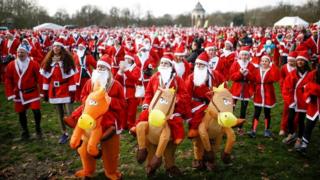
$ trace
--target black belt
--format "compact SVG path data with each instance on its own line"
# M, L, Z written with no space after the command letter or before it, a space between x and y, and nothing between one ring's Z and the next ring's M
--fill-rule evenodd
M20 89L19 90L20 92L25 93L27 94L32 92L35 91L36 87L30 87L32 88L22 89L24 90Z

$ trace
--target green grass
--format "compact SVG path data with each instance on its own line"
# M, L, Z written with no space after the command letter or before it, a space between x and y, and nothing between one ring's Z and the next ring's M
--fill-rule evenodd
M193 156L191 141L187 139L179 146L176 152L176 164L182 170L184 174L180 179L302 179L314 179L320 176L319 159L320 148L318 124L314 130L307 157L300 156L290 147L285 146L281 142L282 138L277 136L279 127L283 102L280 96L277 97L278 103L276 107L272 109L272 120L271 124L273 132L277 137L273 139L267 139L263 137L264 122L262 113L258 130L258 134L256 139L251 139L247 136L237 137L237 141L233 150L233 162L232 166L227 166L223 164L220 158L220 153L217 153L217 168L215 172L197 171L192 169L191 164ZM71 178L74 172L82 167L79 157L75 151L71 149L68 145L58 145L58 139L61 133L55 110L51 104L42 103L42 124L45 140L39 141L34 138L27 142L19 141L20 133L20 128L17 115L13 109L13 103L5 100L4 93L4 88L1 84L0 89L0 100L1 104L0 111L0 179L60 179ZM125 179L146 179L144 166L137 163L135 158L136 146L136 142L134 138L125 131L121 136L121 152L119 168L123 174ZM253 111L253 104L250 102L247 114L248 121L244 126L245 130L250 130ZM104 179L104 175L101 161L98 161L97 171L95 175L94 179ZM32 112L28 111L29 129L31 133L35 132ZM162 166L157 172L157 177L154 179L167 179L165 172ZM238 105L235 114L239 116L239 109ZM277 84L276 89L278 94L279 89Z

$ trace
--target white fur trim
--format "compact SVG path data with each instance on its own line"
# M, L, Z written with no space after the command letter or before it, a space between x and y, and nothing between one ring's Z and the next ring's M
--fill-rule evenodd
M49 103L52 104L57 104L66 103L70 103L71 101L71 97L65 97L63 98L49 98Z
M43 84L43 88L42 86L43 90L48 90L49 88L49 84Z
M195 63L200 63L206 65L208 65L208 62L198 59L196 59Z
M308 97L305 102L308 103L312 100L310 99L312 98Z
M233 43L231 41L227 40L226 39L225 44L229 44L229 45L233 46Z
M110 64L107 63L101 60L99 60L98 62L97 60L97 65L103 65L107 67L108 69L112 69L111 68Z
M234 100L235 99L240 100L249 101L251 99L249 98L243 98L236 96L232 96Z
M307 114L306 117L311 120L314 121L319 114L319 111L318 111L312 116L311 116Z
M161 58L161 61L164 62L170 62L168 63L173 64L172 60L171 60L167 58L163 58L165 57Z
M254 103L255 106L262 107L272 108L277 104L270 105L272 106L268 105L267 105L259 103Z
M129 59L134 60L134 57L127 55L125 55L124 58L128 58Z
M303 56L298 56L297 55L296 60L298 59L302 59L306 61L308 61L308 59Z
M14 99L16 96L17 95L13 95L11 96L10 96L6 99L10 100Z
M69 91L76 91L76 85L69 85Z
M53 46L59 46L63 47L65 46L61 43L56 41L53 43Z
M194 113L195 112L204 106L205 106L204 102L203 104L201 104L193 108L192 108L191 112Z
M36 97L38 98L31 99L27 101L21 101L23 105L30 103L35 101L40 100L40 97Z

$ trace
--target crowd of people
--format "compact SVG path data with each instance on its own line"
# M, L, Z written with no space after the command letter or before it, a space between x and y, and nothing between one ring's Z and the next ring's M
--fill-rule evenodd
M173 88L177 90L177 97L173 114L168 121L174 144L179 146L186 136L191 139L199 136L198 128L213 94L211 89L225 82L233 96L234 104L240 103L240 119L252 120L252 128L246 133L241 125L236 128L238 135L247 135L252 138L256 137L258 124L262 110L264 111L264 136L268 138L274 136L271 130L271 111L277 102L274 84L279 82L281 95L284 102L279 135L284 136L283 143L288 144L294 143L294 148L301 153L306 153L313 129L319 116L320 94L320 67L319 63L320 45L319 27L311 26L307 28L295 27L264 28L258 27L211 27L204 29L164 27L108 29L81 29L60 31L40 30L42 31L20 30L0 32L0 47L1 63L0 70L1 80L5 85L6 98L13 101L22 130L21 138L27 140L30 136L27 123L26 110L32 109L36 125L36 136L42 139L41 120L41 98L57 108L57 116L61 125L62 134L59 140L61 144L68 142L69 136L66 125L81 116L82 108L78 106L74 111L72 105L74 101L84 103L94 83L98 81L106 86L106 91L111 99L110 109L103 117L102 125L104 132L111 136L120 134L122 130L127 130L134 135L138 122L148 121L149 105L158 88ZM246 117L249 100L254 103L253 117ZM184 124L188 124L188 132L184 132ZM138 112L139 105L143 111Z

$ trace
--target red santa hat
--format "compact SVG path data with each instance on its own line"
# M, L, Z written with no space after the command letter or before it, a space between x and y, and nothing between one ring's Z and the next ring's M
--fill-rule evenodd
M297 53L296 51L291 51L288 56L287 59L290 60L296 61Z
M174 57L172 54L165 54L161 59L160 61L163 62L168 62L172 65L173 65L173 61Z
M206 51L210 49L217 49L217 47L214 42L207 42L206 45L205 49Z
M298 61L298 59L302 59L306 61L309 61L310 57L309 56L308 51L302 51L298 52L298 54L296 58Z
M187 51L185 47L183 46L178 46L175 50L174 55L177 56L185 56L187 53Z
M234 42L235 40L232 38L228 38L225 42L225 44L229 44L232 48L234 44Z
M196 63L200 63L206 65L208 65L208 63L210 59L210 58L206 52L202 52L197 58L195 62Z
M59 46L64 47L64 39L60 38L56 40L53 44L53 46Z
M250 54L250 46L242 46L240 49L239 55L240 54Z
M109 55L106 54L102 56L97 62L97 66L99 65L103 65L106 66L110 71L111 68L112 60Z
M149 41L147 42L151 43L151 39L150 36L146 35L144 35L144 42Z
M135 58L133 57L135 57L133 53L128 51L128 53L127 51L124 57L125 58L126 58L130 59L134 61Z
M261 60L264 59L269 60L267 61L271 62L271 57L267 54L263 54L263 57L262 55Z

